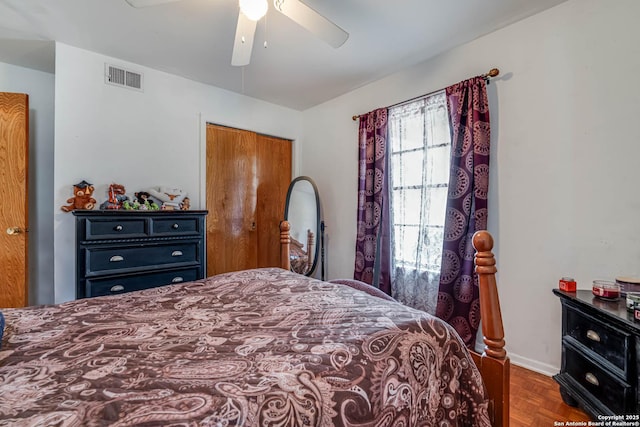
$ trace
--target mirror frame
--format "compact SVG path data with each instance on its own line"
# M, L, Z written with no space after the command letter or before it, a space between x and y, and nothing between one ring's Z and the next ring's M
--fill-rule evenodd
M287 192L285 204L284 220L288 221L290 200L293 189L296 183L302 181L306 181L310 183L314 191L316 206L316 227L315 234L316 242L314 250L314 255L313 264L305 276L311 276L317 267L320 247L319 241L321 220L320 213L321 212L319 195L317 187L313 179L308 176L299 176L291 181Z

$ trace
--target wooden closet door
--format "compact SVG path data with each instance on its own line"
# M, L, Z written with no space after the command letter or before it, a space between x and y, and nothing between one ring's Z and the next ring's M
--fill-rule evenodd
M284 215L284 207L288 186L291 180L292 154L292 141L258 134L253 132L214 125L207 125L207 156L206 205L209 212L207 223L207 275L252 268L280 266L279 225Z
M257 169L255 133L214 125L207 125L207 138L206 203L209 213L207 219L207 276L221 273L257 267L257 239L256 206Z
M27 233L28 220L27 197L28 193L27 182L28 148L29 144L28 121L29 117L28 98L27 94L5 93L0 93L0 171L0 198L2 205L0 212L0 269L2 273L2 281L0 281L0 308L23 307L28 304L27 279Z
M257 134L258 179L257 198L257 209L256 214L259 233L258 240L257 267L271 267L280 265L280 240L279 225L284 216L284 210L287 191L291 180L292 160L292 142L289 140Z

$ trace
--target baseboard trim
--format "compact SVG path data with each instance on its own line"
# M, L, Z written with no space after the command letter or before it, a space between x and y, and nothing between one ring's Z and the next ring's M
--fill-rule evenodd
M508 355L512 364L531 370L545 375L550 376L556 375L560 371L559 367L544 363L531 359L512 353L508 353Z

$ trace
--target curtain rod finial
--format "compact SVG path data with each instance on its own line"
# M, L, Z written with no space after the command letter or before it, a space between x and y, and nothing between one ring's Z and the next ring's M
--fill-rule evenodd
M358 120L359 116L360 115L354 115L353 117L352 115L352 120L354 121Z
M500 70L496 68L492 68L487 74L484 75L487 77L495 77L499 75Z

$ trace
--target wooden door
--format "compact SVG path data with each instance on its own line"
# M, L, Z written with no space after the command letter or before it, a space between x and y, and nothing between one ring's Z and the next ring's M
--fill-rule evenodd
M280 265L279 236L279 222L283 218L286 193L291 177L291 141L257 134L253 132L214 125L207 125L206 205L209 212L207 220L207 275L252 268Z
M27 194L27 172L29 139L28 132L28 98L27 94L4 93L0 92L0 200L2 200L2 209L0 209L0 269L2 276L0 283L0 308L21 307L28 305L27 276L27 239L26 232L28 224Z
M257 267L271 267L280 265L280 240L279 225L284 216L284 209L288 187L291 181L292 159L292 152L291 141L279 138L257 134L257 147L258 169L257 208L256 215L259 232L257 237L258 254Z
M206 202L209 213L207 219L207 275L257 267L256 220L256 155L255 134L236 129L212 125L207 125L207 141Z

